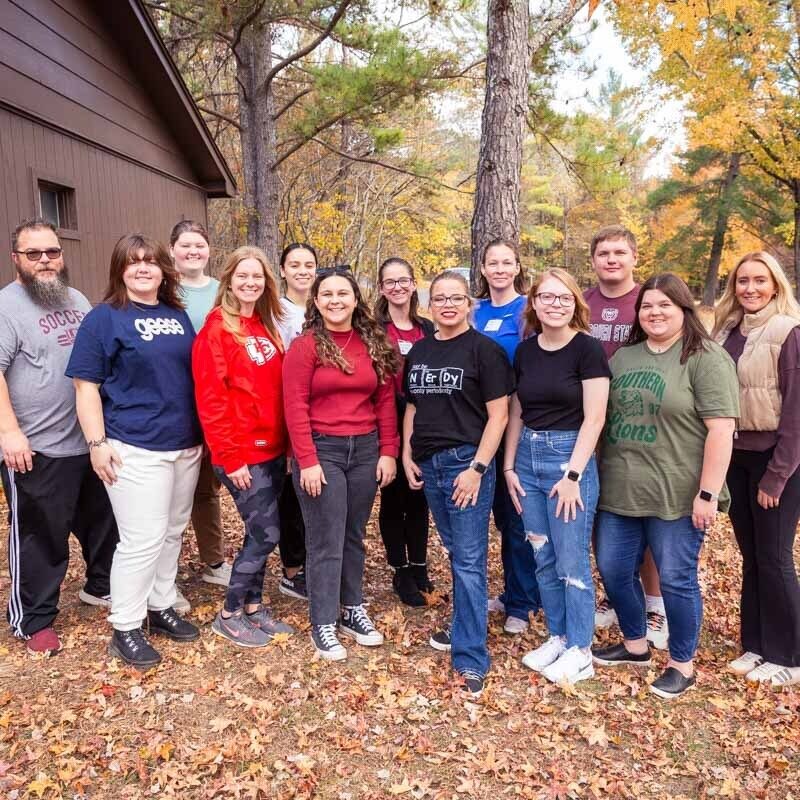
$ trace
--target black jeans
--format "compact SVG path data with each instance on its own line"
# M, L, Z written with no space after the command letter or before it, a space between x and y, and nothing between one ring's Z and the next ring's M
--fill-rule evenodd
M224 603L225 611L234 613L245 606L261 603L267 558L278 544L280 529L278 502L282 485L286 476L286 459L281 457L249 466L251 477L251 487L245 490L237 489L221 467L215 466L214 470L219 480L229 491L245 526L243 544L233 563L231 576Z
M756 503L758 485L772 454L772 449L762 452L735 449L726 479L732 499L730 516L743 561L741 608L741 637L744 650L759 654L768 662L786 667L800 666L800 587L793 557L793 547L800 511L800 469L786 483L777 508L764 509Z
M293 482L289 476L284 482L279 501L280 527L280 533L279 550L282 563L285 568L296 568L304 566L306 558L305 530L302 513Z
M382 489L379 516L379 525L389 565L394 568L400 568L410 563L417 564L426 564L429 520L427 499L423 490L413 490L409 485L404 471L398 460L397 476L389 485Z
M85 591L96 596L108 596L110 567L119 537L111 506L103 482L94 474L88 455L56 458L38 454L34 456L32 470L25 473L10 470L2 463L2 481L9 507L9 531L8 552L11 581L8 609L8 619L14 634L21 638L28 638L38 631L51 625L57 614L61 584L68 568L70 531L79 540L86 567Z
M377 489L376 472L378 457L378 433L374 433L352 436L313 435L318 458L326 480L318 497L310 497L300 486L300 471L296 461L293 466L293 478L305 525L307 554L306 572L311 624L318 625L336 623L341 605L361 605L365 551L363 539Z

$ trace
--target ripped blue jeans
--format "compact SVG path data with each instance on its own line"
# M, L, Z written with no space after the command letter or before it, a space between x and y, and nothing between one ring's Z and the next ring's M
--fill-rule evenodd
M526 494L521 500L523 521L526 537L535 551L536 577L550 635L566 637L567 647L589 648L593 637L595 596L590 560L591 533L599 494L598 472L594 456L590 459L580 479L580 494L585 509L577 508L577 519L564 522L563 511L558 519L555 515L558 497L548 497L553 487L563 476L578 435L578 431L535 431L525 427L522 432L516 455L515 470Z

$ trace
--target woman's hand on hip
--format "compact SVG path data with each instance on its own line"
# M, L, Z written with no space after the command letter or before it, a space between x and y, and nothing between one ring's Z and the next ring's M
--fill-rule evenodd
M550 492L549 497L553 498L557 493L558 499L555 513L556 519L560 516L563 509L563 516L564 522L569 522L577 519L577 508L584 510L584 505L580 493L580 486L578 481L573 481L564 476L554 485Z
M227 477L229 478L236 488L242 491L249 489L252 483L252 477L247 464L230 473L227 473Z
M99 445L95 446L90 449L90 461L95 472L99 478L109 485L113 485L117 479L117 469L122 467L123 462L120 456L111 444L106 441Z
M716 500L707 501L700 498L699 494L694 497L692 515L692 522L695 528L701 530L707 530L715 520L717 512L718 505Z
M395 479L397 473L396 458L384 455L378 459L376 470L376 480L382 489Z
M525 497L526 495L519 478L514 469L504 470L504 477L512 503L517 513L521 515L522 513L521 497Z
M317 464L300 470L300 484L302 489L311 497L318 497L322 492L322 486L327 484L321 465Z
M481 476L478 472L471 468L467 468L458 475L453 482L454 487L454 491L451 498L459 509L463 510L469 505L476 506L481 484Z
M404 455L402 459L403 468L409 485L411 489L418 490L423 488L424 484L421 471L417 464L408 456Z

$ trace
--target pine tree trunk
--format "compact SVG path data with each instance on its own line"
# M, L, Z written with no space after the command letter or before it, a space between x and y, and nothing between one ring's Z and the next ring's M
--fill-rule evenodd
M741 153L732 153L729 162L720 192L719 209L717 215L710 253L708 268L705 281L702 301L704 305L713 307L715 302L719 279L719 270L730 214L733 188L739 173Z
M239 84L239 93L246 236L248 244L259 246L264 250L273 268L277 270L279 251L278 215L280 204L280 187L278 175L275 168L277 132L274 118L275 104L271 87L264 87L264 80L272 63L271 30L269 24L255 21L244 32L237 48L237 76Z
M528 0L489 0L488 13L485 105L483 110L480 147L477 170L475 203L471 229L472 259L472 278L474 283L480 270L480 259L484 246L494 238L502 237L519 242L519 208L523 143L528 101L528 31L529 19Z

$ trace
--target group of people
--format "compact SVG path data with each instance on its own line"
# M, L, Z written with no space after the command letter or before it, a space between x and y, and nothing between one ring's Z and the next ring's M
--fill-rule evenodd
M429 637L432 648L448 652L467 692L479 695L490 666L486 632L489 611L505 613L504 630L513 636L527 630L530 614L543 610L549 637L521 661L550 681L574 683L594 675L594 666L650 665L650 645L670 650L666 669L649 688L660 697L677 697L695 684L693 661L703 618L697 565L705 534L720 510L729 510L743 558L741 654L730 667L747 678L782 686L800 681L800 590L791 552L800 511L800 402L800 309L779 263L766 252L748 253L732 269L712 333L704 328L687 285L673 273L657 274L638 287L633 275L638 255L634 234L620 225L600 229L590 245L597 286L584 294L567 271L548 268L528 287L514 243L496 239L484 249L476 300L461 273L446 269L430 282L430 320L420 315L413 267L402 258L389 258L378 269L378 302L370 310L348 265L320 268L312 246L293 242L280 255L281 291L263 251L242 246L225 258L218 280L208 276L209 237L202 225L184 220L174 227L169 247L139 233L122 237L113 250L104 301L93 308L70 284L56 230L42 220L30 220L12 234L17 280L0 291L0 442L3 484L10 508L8 622L33 652L56 652L61 645L53 626L68 559L68 532L79 538L87 568L82 601L110 607L111 654L146 669L162 659L145 631L185 642L199 638L175 581L184 530L193 519L205 580L227 587L211 630L239 647L260 647L293 628L274 616L263 592L268 555L278 547L283 567L278 591L308 603L313 648L331 662L348 657L340 636L371 647L384 641L363 604L364 530L379 489L379 525L398 598L408 606L422 606L433 589L427 568L429 511L449 558L452 577L452 617ZM229 492L244 523L244 541L232 564L226 563L218 500L221 485ZM487 567L490 514L500 532L504 585L501 596L488 598ZM623 638L614 645L592 648L594 630L617 620ZM591 563L592 546L606 596L596 602Z

